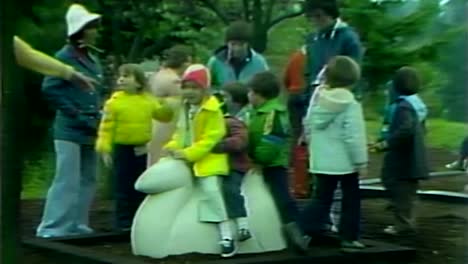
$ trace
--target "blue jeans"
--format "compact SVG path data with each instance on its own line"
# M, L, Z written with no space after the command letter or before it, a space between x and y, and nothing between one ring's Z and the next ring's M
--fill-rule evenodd
M323 232L324 225L329 219L329 213L333 202L334 194L338 184L340 182L342 191L341 210L341 214L339 226L339 232L342 239L350 241L358 240L360 231L361 203L359 185L359 178L358 173L343 175L330 175L316 174L316 189L313 197L311 201L306 207L299 217L299 223L304 232L310 235L319 234Z
M72 142L59 140L55 140L54 144L56 155L56 166L54 179L48 191L41 223L37 229L37 236L63 236L81 234L83 228L87 228L89 224L89 212L96 191L97 157L93 145L82 145Z
M231 170L229 175L222 178L222 188L227 212L229 219L233 219L243 217L247 217L247 212L245 206L245 201L244 197L241 192L242 183L245 173L233 170Z

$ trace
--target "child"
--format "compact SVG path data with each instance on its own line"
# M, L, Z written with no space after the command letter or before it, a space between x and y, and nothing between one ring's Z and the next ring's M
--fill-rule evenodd
M417 194L419 180L428 178L428 172L424 135L424 125L427 112L417 110L422 108L422 101L413 99L420 87L420 81L419 76L416 70L410 67L403 67L396 72L390 92L393 96L391 102L389 117L390 123L386 137L372 147L379 151L386 151L382 171L382 181L390 196L391 207L395 215L395 225L386 227L383 231L388 234L395 235L414 231L413 205Z
M300 219L303 228L308 234L315 235L324 232L323 225L328 219L328 213L332 204L335 190L340 182L343 196L341 201L342 207L339 231L342 240L341 246L344 251L364 248L365 246L359 242L360 210L359 176L366 168L368 161L365 124L361 105L356 100L350 88L360 79L360 69L358 65L353 59L343 56L336 56L328 63L325 73L325 87L317 95L317 102L310 108L310 113L304 121L306 130L309 131L311 140L307 141L312 158L309 162L309 169L316 177L316 189L313 199L303 212Z
M289 162L289 138L290 134L286 106L279 100L280 87L280 83L276 76L270 72L263 72L255 75L248 84L249 92L248 96L253 108L250 115L249 128L249 155L257 166L261 167L262 173L265 181L269 186L284 223L287 237L297 249L304 251L308 248L308 242L304 237L296 222L298 211L296 203L289 192L288 174L287 169Z
M221 141L226 134L226 128L220 102L209 93L210 79L209 70L202 65L196 64L188 67L182 79L182 96L185 101L185 109L182 110L177 129L172 139L164 148L167 154L175 158L184 160L188 163L193 165L193 170L196 181L203 193L203 197L199 205L199 221L210 223L217 223L220 229L221 241L221 257L231 257L236 253L237 248L233 240L221 189L220 184L221 177L226 177L229 173L228 159L227 154L213 153L212 149Z
M251 238L251 236L248 225L247 214L244 198L241 192L242 181L245 175L250 168L250 164L247 151L248 141L248 134L246 124L241 121L235 115L248 104L247 89L242 83L231 83L223 87L223 91L215 94L220 101L225 102L222 108L224 113L228 132L226 136L221 142L217 144L213 150L214 153L225 153L229 154L230 168L230 173L228 177L224 177L222 183L223 193L229 219L235 219L238 230L238 240L242 242Z
M146 144L150 141L152 132L152 119L164 122L171 121L173 114L170 107L155 99L146 91L146 79L143 71L136 64L124 64L119 69L119 76L117 81L118 89L105 104L104 111L104 116L100 124L96 146L97 152L101 153L106 166L113 164L116 189L116 228L121 229L127 229L131 227L133 217L138 207L145 195L134 190L134 184L137 179L146 168L147 151Z

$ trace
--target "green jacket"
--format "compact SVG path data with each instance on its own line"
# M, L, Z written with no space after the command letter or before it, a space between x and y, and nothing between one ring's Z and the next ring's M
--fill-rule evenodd
M266 167L281 166L287 167L289 162L289 143L290 139L288 115L285 104L284 106L277 97L266 102L262 105L251 110L249 126L249 154L250 156L256 164Z

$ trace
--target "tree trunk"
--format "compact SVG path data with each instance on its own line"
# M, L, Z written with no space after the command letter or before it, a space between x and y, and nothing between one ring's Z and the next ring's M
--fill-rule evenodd
M259 27L254 29L254 36L252 40L252 48L256 51L260 53L262 53L266 51L268 42L268 30L267 30L262 27Z
M20 259L21 255L20 248L20 204L22 153L21 143L23 138L21 136L24 129L22 129L24 108L23 99L25 98L22 92L23 88L21 80L15 73L17 69L15 60L13 54L13 35L15 31L14 27L15 23L1 23L1 33L0 37L1 49L1 72L0 76L1 80L0 85L1 97L0 101L1 139L1 155L0 204L1 211L0 212L0 253L1 259L0 263L23 263ZM0 8L1 16L3 21L15 21L17 15L15 5L21 2L9 1L0 1Z

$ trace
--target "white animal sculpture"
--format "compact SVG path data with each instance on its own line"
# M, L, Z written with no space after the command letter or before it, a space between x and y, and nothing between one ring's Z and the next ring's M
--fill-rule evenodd
M131 242L133 254L155 258L162 258L172 255L178 255L190 253L215 254L220 254L218 226L213 224L198 222L198 202L200 195L200 191L190 170L184 162L168 158L164 158L144 172L135 184L135 189L149 194L139 208L134 219L131 234ZM286 242L283 236L280 217L268 188L264 182L262 176L256 173L248 173L244 179L243 192L247 202L249 224L253 238L238 244L239 248L238 254L257 253L286 249Z

